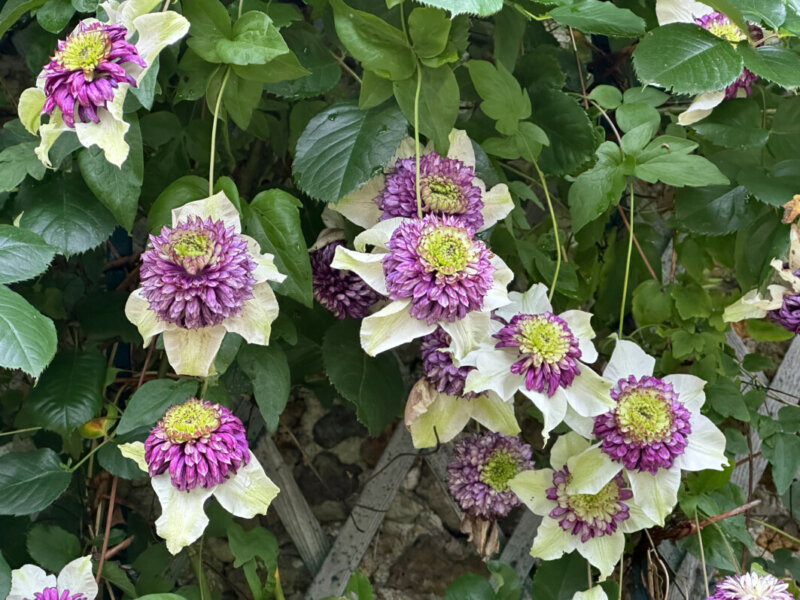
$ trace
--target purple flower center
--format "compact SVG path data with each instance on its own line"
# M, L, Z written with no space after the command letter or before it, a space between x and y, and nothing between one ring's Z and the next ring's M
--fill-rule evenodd
M348 317L359 319L367 316L371 306L382 297L356 274L352 272L332 268L331 264L337 247L343 245L344 241L336 241L310 253L310 260L312 271L312 287L315 300L340 319Z
M511 372L524 376L527 389L553 396L559 387L568 388L580 372L578 361L581 355L578 341L564 320L550 312L535 314L519 314L514 316L509 323L493 336L498 339L497 348L517 348L521 358L511 366Z
M99 122L98 109L103 108L113 99L115 90L121 82L136 87L136 80L123 68L124 64L135 64L142 68L146 67L135 46L126 41L127 29L120 25L108 25L100 23L81 24L76 31L58 43L57 50L44 70L44 91L47 97L42 110L42 114L51 114L57 106L60 110L65 125L74 129L76 105L79 120L83 122Z
M715 593L706 600L793 600L793 596L788 590L788 584L769 574L762 576L752 573L741 574L726 577L716 585Z
M428 215L421 220L407 220L397 227L387 245L389 252L383 259L383 267L390 298L394 300L411 299L410 315L431 324L443 321L452 322L461 319L468 313L482 308L485 295L492 288L494 268L490 263L491 254L484 243L473 238L474 231L456 217Z
M210 488L222 483L250 460L249 448L242 422L223 406L193 398L185 403L171 407L145 440L145 458L151 478L169 470L172 485L183 492L198 487Z
M140 273L143 294L160 319L186 329L197 329L220 324L226 317L239 315L246 300L252 298L255 263L249 255L246 241L231 228L227 228L222 221L194 217L180 223L173 229L164 226L159 236L150 236L150 248L143 253Z
M425 376L428 381L439 392L468 399L474 398L482 394L473 392L463 393L466 377L475 368L470 366L458 367L453 363L452 354L445 349L450 346L451 338L443 329L437 328L433 333L423 338L420 348Z
M34 593L34 600L87 600L83 593L78 593L72 594L69 590L65 590L59 594L59 590L55 587L45 588L42 592Z
M460 216L467 225L476 231L483 225L481 189L472 183L475 176L474 169L465 165L462 161L440 156L435 151L420 157L420 192L423 214L451 215ZM398 159L391 172L387 175L384 189L375 200L383 211L382 219L396 217L417 218L416 187L416 162L414 158Z
M613 534L617 529L619 524L630 517L629 508L625 502L633 497L632 491L628 489L622 476L618 474L596 494L569 494L566 489L572 477L565 465L563 470L553 472L553 487L546 490L546 497L556 502L557 506L548 515L558 521L563 530L575 536L580 536L582 543L592 538Z
M448 466L448 481L451 492L464 512L474 517L490 520L507 515L511 509L520 504L519 498L509 489L508 482L521 471L533 469L530 446L524 443L516 436L507 436L497 433L487 433L465 437L454 446L454 458Z
M655 475L660 468L668 469L673 465L675 457L684 453L691 432L690 413L679 399L671 384L650 376L644 376L640 380L632 376L620 380L610 394L617 403L617 408L594 419L594 436L601 440L601 449L613 460L621 463L629 470L646 471Z

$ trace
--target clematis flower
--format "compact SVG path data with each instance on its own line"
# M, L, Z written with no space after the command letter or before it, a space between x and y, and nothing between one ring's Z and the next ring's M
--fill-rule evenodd
M551 430L563 421L569 406L578 414L589 417L607 412L613 405L609 392L611 385L584 364L597 360L597 352L592 342L595 334L590 325L591 313L575 310L567 311L559 316L555 315L547 298L547 287L541 284L535 284L524 294L513 292L509 294L510 303L496 310L492 328L491 342L483 344L464 359L463 363L478 367L467 375L465 390L469 392L479 389L492 390L504 399L510 399L519 391L529 398L544 415L543 437L547 438Z
M172 211L172 227L163 227L159 236L151 235L148 249L141 256L141 287L129 296L125 310L127 318L137 326L146 346L153 336L163 333L164 345L170 363L178 374L207 376L226 331L239 334L252 344L268 345L272 323L278 315L278 303L268 281L279 282L286 278L274 266L272 254L261 254L259 243L242 233L238 210L221 192L208 198L188 203Z
M321 233L317 241L309 250L310 261L312 272L312 287L314 299L339 319L350 318L361 319L368 315L370 308L382 297L355 273L332 268L331 264L337 247L344 245L344 235L342 230L334 229L325 229Z
M582 592L578 592L573 596L572 600L609 600L603 588L599 586L595 586L589 590Z
M11 572L11 588L5 600L94 600L98 593L98 587L92 571L91 557L87 556L73 560L65 566L57 576L47 573L37 565L27 564Z
M506 184L499 184L487 190L483 181L475 175L475 155L471 140L464 131L453 129L449 135L450 145L447 156L443 157L436 153L430 144L422 150L420 161L420 191L423 215L430 214L460 216L475 232L487 229L506 216L515 207ZM416 163L413 139L407 137L399 147L383 173L372 178L356 190L329 207L356 224L367 229L373 227L380 221L396 217L417 218L416 187Z
M543 517L531 549L531 555L542 560L556 560L564 554L576 550L593 565L599 569L601 578L609 576L622 555L624 548L624 535L655 525L639 507L640 497L631 490L621 473L603 482L595 494L578 493L573 486L573 478L593 478L593 472L586 473L581 470L585 463L581 461L574 462L589 448L589 442L576 433L571 432L558 438L551 451L551 464L554 468L522 472L509 481L509 487L531 511ZM600 457L607 463L611 459Z
M728 576L716 584L715 593L705 600L793 600L794 596L788 591L788 584L769 574L761 576L755 573L748 573L744 574Z
M790 250L787 263L774 258L770 263L777 274L785 283L768 285L769 298L762 297L758 290L751 290L736 302L727 307L723 314L723 319L727 322L735 322L747 319L768 317L789 331L795 333L800 333L800 230L796 225L792 225L790 235Z
M30 132L42 136L35 155L47 166L51 166L48 152L61 133L74 130L80 143L85 147L96 145L102 149L107 160L119 168L126 159L130 148L123 138L130 126L123 118L123 104L129 89L138 85L153 65L162 49L180 40L189 31L189 21L174 11L150 13L160 2L156 0L109 0L101 5L110 19L105 24L93 18L82 21L65 40L59 41L56 52L37 78L37 86L24 91L20 97L19 112L21 121ZM49 122L41 124L41 114L50 114Z
M593 472L587 479L577 478L572 484L582 493L596 493L605 482L615 477L623 470L642 509L649 517L661 525L676 504L682 471L722 470L728 461L724 454L726 443L724 435L700 410L705 401L704 389L705 381L692 375L682 374L669 375L662 379L651 376L656 362L633 342L619 340L602 375L615 384L610 393L615 403L614 409L591 420L576 416L567 420L574 430L599 440L599 444L574 461L573 466L585 473Z
M501 259L490 252L485 243L474 238L474 230L458 217L430 215L421 220L397 218L384 221L355 237L355 247L362 251L368 243L375 247L371 253L350 250L342 246L337 247L332 268L353 271L375 290L391 300L387 306L363 320L361 330L361 345L368 354L374 355L433 332L440 325L453 339L453 353L457 361L465 356L488 329L490 312L508 302L506 287L514 276Z
M173 554L199 539L209 522L202 506L212 494L223 507L237 517L252 518L257 514L265 514L271 502L280 491L267 476L258 461L249 449L242 421L221 405L192 398L185 403L171 407L151 432L144 443L137 442L120 445L121 453L136 462L141 469L149 474L153 488L161 503L162 513L156 522L157 534L166 540L168 550Z
M716 36L733 44L746 40L748 36L725 15L695 0L656 0L656 15L661 26L676 22L691 23L698 25ZM752 83L759 78L745 67L740 76L723 90L711 90L698 95L686 111L679 115L678 122L682 125L690 125L701 120L710 115L714 108L727 99L750 96ZM761 29L753 25L752 30L760 35Z
M514 415L513 403L505 401L493 392L464 392L465 377L474 367L460 367L455 365L450 351L451 337L440 328L423 338L420 349L422 356L424 375L414 386L409 395L405 413L405 423L411 434L414 446L418 448L431 447L451 440L464 429L470 419L474 419L489 430L507 435L516 435L521 431Z

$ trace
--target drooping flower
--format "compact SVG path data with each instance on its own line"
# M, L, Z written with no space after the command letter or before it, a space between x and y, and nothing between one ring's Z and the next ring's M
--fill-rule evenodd
M794 596L788 591L788 584L769 574L759 575L753 572L744 574L728 576L716 584L715 593L706 600L794 600Z
M447 468L450 491L466 514L486 520L493 520L507 515L512 509L520 504L520 500L510 488L508 483L519 473L533 469L530 446L524 443L516 436L508 436L498 433L485 433L469 436L459 441L454 447L454 456Z
M37 565L27 564L11 572L11 588L5 600L94 600L99 592L92 570L91 555L73 560L65 566L57 576L47 573Z
M623 469L643 511L661 525L677 502L682 470L697 471L708 469L721 470L728 462L724 454L726 443L724 435L700 410L705 401L704 389L705 381L692 375L678 374L657 378L652 376L655 361L633 342L617 340L615 349L602 375L614 384L611 395L615 403L613 409L591 420L577 416L566 419L573 429L587 436L597 438L601 442L582 455L581 470L594 469L594 475L588 480L575 480L574 487L585 493L594 493Z
M440 325L453 339L452 351L457 361L462 359L489 330L489 312L508 302L506 287L514 276L500 258L492 254L483 242L474 238L474 231L457 217L429 215L420 220L397 218L383 221L355 238L355 247L362 251L367 244L375 246L371 253L350 250L342 246L337 247L332 267L352 271L358 275L380 294L388 297L392 301L381 310L362 321L361 344L368 354L373 355L431 333Z
M453 129L449 136L450 146L446 156L438 155L430 144L421 151L420 164L420 194L423 214L460 216L475 232L487 229L506 216L515 207L506 184L497 184L487 191L485 183L475 175L476 158L472 143L465 131ZM402 142L382 173L369 180L359 188L329 207L361 227L373 228L379 221L397 217L417 218L416 187L416 163L413 139L407 138Z
M50 166L49 151L56 139L64 132L75 131L81 144L85 147L96 145L102 149L107 160L119 167L127 158L129 147L124 138L130 126L123 118L123 104L129 88L137 87L154 63L163 48L180 40L189 31L189 21L174 11L150 13L159 4L158 0L109 0L101 5L110 19L104 24L93 18L82 21L66 39L59 41L54 55L38 76L36 87L25 90L20 97L19 112L22 123L33 134L39 133L42 140L35 153L46 166ZM50 115L49 122L41 124L42 114Z
M726 308L723 314L723 319L727 322L735 322L748 319L768 317L789 331L795 333L800 333L800 229L793 223L790 233L790 248L787 262L776 259L772 260L770 264L784 283L769 285L768 290L770 298L763 297L758 290L752 290L743 295L740 299Z
M312 286L314 299L339 319L350 318L360 319L367 316L371 307L382 297L354 272L332 268L331 264L337 247L345 244L343 238L331 238L330 234L337 235L333 230L325 229L320 235L318 242L311 248L309 253L312 272Z
M594 477L594 472L583 472L584 461L573 462L589 449L589 442L573 431L558 438L551 451L551 464L554 468L522 472L509 482L509 486L532 512L543 517L531 549L531 555L544 560L556 560L564 554L576 550L600 571L601 579L609 576L624 551L624 535L654 525L639 507L641 499L628 485L623 476L618 473L609 480L605 480L594 494L580 493L574 489L574 480ZM602 470L602 462L610 462L608 458L601 456L598 466Z
M489 430L507 435L516 435L521 431L514 415L513 403L505 401L492 391L463 392L466 375L474 368L457 366L450 351L451 337L441 328L423 338L420 349L422 358L424 375L412 388L406 405L405 423L411 434L414 446L418 448L431 447L451 440L464 429L470 419L474 419Z
M613 405L609 392L611 386L583 363L596 361L597 353L592 342L595 334L590 325L591 313L575 310L568 311L559 316L555 315L547 298L547 287L536 283L524 294L513 292L509 293L510 303L496 310L492 337L466 358L463 363L478 367L467 376L465 390L485 389L492 390L505 399L510 399L519 391L528 397L544 415L544 437L563 420L569 409L588 418L608 411Z
M149 248L142 254L141 287L131 294L126 305L126 317L138 327L146 346L154 335L163 333L166 352L171 365L178 374L204 376L208 374L226 331L242 335L249 343L268 345L272 323L278 315L278 304L268 281L281 281L286 277L277 271L270 254L262 254L256 241L242 234L238 211L221 191L212 197L189 203L172 211L172 226L162 228L160 235L150 237Z
M162 506L162 513L156 522L157 533L166 540L168 550L173 554L197 540L202 534L209 522L202 506L212 494L224 508L234 515L244 518L252 518L257 514L264 514L279 490L269 478L249 448L242 422L227 409L220 405L192 398L184 403L170 408L152 431L145 442L124 443L119 447L123 455L135 461L141 469L149 474L153 488Z

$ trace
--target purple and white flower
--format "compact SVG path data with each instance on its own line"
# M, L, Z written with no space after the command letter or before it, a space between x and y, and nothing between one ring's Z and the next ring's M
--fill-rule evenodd
M575 489L574 480L592 478L593 472L583 472L585 461L578 460L589 448L589 442L572 432L558 438L551 451L551 464L554 468L522 472L509 482L509 486L532 512L543 517L531 549L531 555L544 560L556 560L564 554L576 550L593 565L599 569L601 578L609 576L624 551L625 535L655 525L640 507L641 497L634 492L620 473L606 481L593 494L581 493ZM608 458L600 458L610 463Z
M465 390L470 391L481 389L494 391L502 398L509 400L519 391L529 398L544 415L544 437L563 420L569 409L585 417L592 417L608 411L613 405L609 393L611 385L585 365L597 360L597 352L592 342L595 335L590 323L592 314L574 309L556 316L547 297L547 287L541 284L534 284L524 295L514 291L509 294L510 303L497 309L491 327L491 333L480 347L465 358L463 363L477 368L468 374Z
M622 470L626 475L643 511L661 525L677 503L682 471L721 470L728 462L724 453L726 442L724 435L700 410L706 400L703 390L706 382L692 375L676 374L658 378L652 376L655 361L633 342L617 340L615 349L602 375L613 384L611 394L615 406L607 413L588 419L575 415L567 418L567 424L584 436L601 440L591 450L583 454L578 465L583 472L594 471L586 480L578 478L572 484L583 493L594 493Z
M5 600L94 600L99 592L92 570L91 556L86 556L74 560L64 566L58 575L48 574L37 565L27 564L11 572L11 588Z
M49 151L56 139L64 132L75 131L79 141L86 148L96 144L102 149L107 160L118 167L126 160L130 148L124 138L130 126L123 118L123 104L129 89L138 85L153 65L162 49L180 40L189 31L189 22L181 15L173 11L150 13L160 3L156 0L123 0L110 0L101 4L109 20L105 23L93 18L82 20L66 39L60 41L54 55L38 76L36 87L25 90L21 95L18 108L21 122L33 134L39 133L42 140L35 153L46 166L50 166ZM50 115L48 123L40 124L43 113Z
M430 143L420 153L420 191L423 215L460 216L475 232L487 229L506 216L515 207L506 184L499 184L487 190L483 181L475 175L475 155L471 140L464 131L453 129L449 135L450 146L446 156L438 155ZM396 217L417 218L416 189L416 163L413 139L408 138L403 141L382 173L373 178L329 208L343 215L352 222L364 228L374 227L379 221Z
M508 436L498 433L483 433L466 437L455 444L453 458L447 468L450 491L461 507L465 514L475 518L491 520L506 516L511 510L520 504L520 500L509 486L509 482L520 473L533 469L531 446L522 442L518 436Z
M705 600L794 600L794 596L788 591L788 584L770 574L761 575L752 572L744 574L728 576L716 584L715 593Z
M464 386L467 375L474 367L457 366L450 351L451 337L440 328L423 338L420 349L422 358L424 375L414 386L410 392L405 411L405 423L410 432L414 446L418 448L431 447L451 440L462 431L469 421L473 419L489 430L507 435L517 435L520 429L515 417L513 403L505 401L492 391L464 392Z
M489 329L489 312L508 303L506 287L514 276L502 260L491 252L483 242L474 238L474 231L458 217L429 215L420 220L397 218L382 221L372 228L361 233L355 240L356 250L363 250L367 244L375 247L370 253L338 247L332 264L333 268L354 271L378 293L391 299L386 307L362 320L361 345L369 355L374 355L433 332L440 325L453 339L453 355L460 361Z
M153 336L163 333L164 345L170 363L178 374L207 376L226 332L237 333L253 344L268 345L272 323L278 315L278 304L269 282L286 279L275 268L272 255L262 254L257 241L242 234L238 210L221 191L212 197L188 203L172 211L172 227L163 227L160 234L151 236L148 248L142 255L141 286L128 299L125 310L127 318L138 327L146 346Z
M192 398L182 404L171 407L150 433L146 441L120 445L121 453L136 462L141 469L149 474L153 488L162 506L162 513L156 522L157 533L166 540L168 550L173 554L199 539L209 522L203 507L207 499L213 495L224 508L235 516L251 518L258 514L265 514L271 502L279 492L277 486L270 480L249 448L242 422L227 409L220 405Z

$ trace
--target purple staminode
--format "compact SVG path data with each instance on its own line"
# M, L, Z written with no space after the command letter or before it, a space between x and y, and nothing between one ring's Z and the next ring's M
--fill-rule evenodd
M353 272L332 268L331 264L337 247L345 244L342 240L337 240L309 253L312 272L312 286L314 299L338 318L343 319L347 317L359 319L366 317L369 313L371 306L381 298L380 294L371 288L363 279Z

